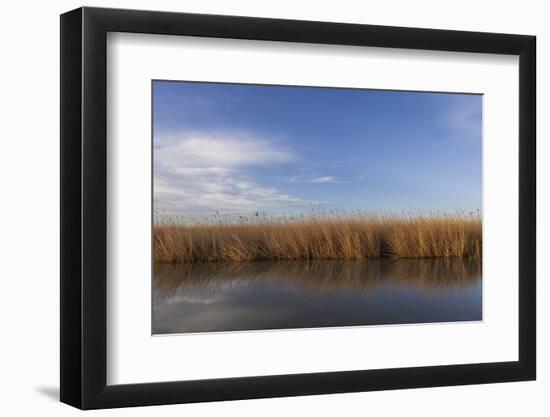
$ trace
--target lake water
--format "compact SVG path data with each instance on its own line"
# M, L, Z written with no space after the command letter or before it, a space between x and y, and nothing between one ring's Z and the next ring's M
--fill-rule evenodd
M384 259L367 261L331 260L307 261L271 261L216 263L160 264L155 266L153 289L153 334L245 330L308 328L343 326L467 321L482 320L482 291L481 268L479 260L461 259L421 259L393 260Z

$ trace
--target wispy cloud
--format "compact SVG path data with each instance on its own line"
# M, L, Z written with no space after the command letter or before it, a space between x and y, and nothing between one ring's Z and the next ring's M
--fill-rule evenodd
M283 163L292 161L296 158L291 152L260 137L244 134L214 134L189 133L181 135L175 135L159 138L155 144L155 157L163 163L176 166L208 168L217 167L231 167L257 165L262 165L268 163Z
M154 204L157 213L170 215L191 214L207 214L219 210L226 212L249 212L261 209L268 209L298 205L306 205L306 201L282 192L276 188L262 185L245 174L245 168L289 163L296 160L296 156L289 150L264 138L243 134L232 133L225 136L221 134L188 133L175 136L155 138L154 163Z
M336 178L332 176L307 177L299 176L293 176L286 180L290 183L316 183L314 184L332 183L337 182Z
M313 178L308 182L315 183L331 183L335 182L335 178L331 176L321 176L323 177Z
M451 139L481 139L482 131L482 100L481 96L477 97L467 96L465 98L462 96L457 96L450 107L447 113L447 124L453 133Z

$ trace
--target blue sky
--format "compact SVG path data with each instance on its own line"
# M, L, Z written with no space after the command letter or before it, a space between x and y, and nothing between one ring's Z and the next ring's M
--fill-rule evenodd
M305 213L313 207L327 210L448 211L481 209L482 165L482 95L403 92L371 90L153 81L154 203L155 213L164 215L209 216L215 213L244 215L258 211L277 214Z

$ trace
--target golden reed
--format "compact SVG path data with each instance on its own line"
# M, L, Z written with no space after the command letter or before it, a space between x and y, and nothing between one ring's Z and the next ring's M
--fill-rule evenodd
M482 225L480 216L416 215L405 216L389 215L376 216L366 215L362 216L314 216L289 220L263 220L232 222L197 222L188 224L172 220L165 220L154 225L154 259L156 263L177 262L183 263L195 262L273 260L358 259L387 257L400 258L436 258L467 257L480 258L482 250Z

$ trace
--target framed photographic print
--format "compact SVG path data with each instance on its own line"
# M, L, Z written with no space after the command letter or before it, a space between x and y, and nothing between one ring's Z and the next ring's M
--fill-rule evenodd
M531 380L536 376L535 37L529 36L226 16L89 8L80 8L61 17L61 401L85 409Z

